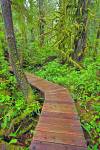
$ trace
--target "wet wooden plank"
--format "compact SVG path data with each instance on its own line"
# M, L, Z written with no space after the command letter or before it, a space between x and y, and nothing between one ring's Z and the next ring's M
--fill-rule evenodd
M41 79L43 78L38 77L33 74L29 73L26 73L27 78L29 83L33 85L34 85L34 82L38 82L44 79Z
M46 123L41 123L37 125L36 130L37 132L38 130L41 131L51 132L60 133L64 133L68 135L71 134L79 135L83 135L81 128L76 126L70 126L65 124L64 126L62 122L59 124L52 124L52 121L51 124L46 124L48 123L44 124Z
M45 101L49 103L58 103L61 104L61 103L65 104L63 103L68 104L73 104L73 101L69 100L68 98L64 99L62 99L59 97L60 98L54 97L53 99L53 95L52 97L46 98Z
M59 90L59 93L55 92L56 93L48 93L50 94L45 93L45 98L46 102L52 103L53 101L53 103L57 102L60 103L64 103L73 104L74 103L72 99L69 95L69 94L66 93L66 90L60 92Z
M79 136L78 134L72 134L58 133L52 132L40 131L38 130L35 135L34 134L33 140L41 141L42 143L42 141L49 142L58 143L72 145L81 146L86 147L86 144L83 136Z
M87 148L78 146L74 145L76 146L73 145L70 145L66 144L68 145L54 143L50 143L37 141L33 141L30 147L30 150L87 150Z
M62 124L62 126L66 126L64 125L69 126L73 126L71 127L75 126L76 127L80 127L80 121L76 119L76 120L71 118L71 119L60 118L56 118L51 116L52 117L46 117L41 115L39 119L39 122L42 123L55 125L58 124Z
M67 89L66 88L61 86L61 85L58 86L62 87L60 89L58 88L59 89L54 89L50 91L47 91L48 95L51 94L62 92L67 91L67 93L69 93ZM56 85L58 84L52 83L55 85ZM46 91L45 92L46 94Z
M76 112L75 114L74 112L74 114L71 112L65 112L67 113L59 112L54 112L42 111L41 115L45 117L49 117L49 118L53 117L53 118L66 119L78 119L79 121L79 117Z
M44 103L43 107L43 111L47 111L46 110L50 112L61 112L66 113L67 112L71 112L75 113L76 112L77 114L75 106L70 104L64 104L60 103L62 104L56 103L50 103L46 102L48 103Z
M33 85L34 88L34 83L42 81L43 79L31 78L27 78L29 83Z
M41 81L35 82L33 84L34 86L43 92L56 90L57 89L61 89L61 86L48 82L50 81L43 80L39 80ZM31 84L32 84L32 83L31 82Z

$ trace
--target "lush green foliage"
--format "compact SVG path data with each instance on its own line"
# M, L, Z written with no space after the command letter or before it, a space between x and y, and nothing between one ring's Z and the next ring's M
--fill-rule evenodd
M20 90L18 90L17 83L15 77L9 73L7 60L6 62L4 59L4 58L2 50L0 52L0 139L4 139L4 137L8 137L10 144L13 143L17 142L18 137L19 137L24 133L30 129L32 129L33 130L38 120L33 117L39 115L40 110L40 106L37 100L35 103L34 100L38 99L38 98L35 93L35 95L33 95L33 100L34 103L27 105L22 94ZM25 120L26 116L30 118L25 121ZM23 124L25 122L27 123L25 124L23 129ZM21 122L23 119L23 123L22 124ZM28 123L29 121L30 123L30 124ZM31 123L30 121L31 119Z

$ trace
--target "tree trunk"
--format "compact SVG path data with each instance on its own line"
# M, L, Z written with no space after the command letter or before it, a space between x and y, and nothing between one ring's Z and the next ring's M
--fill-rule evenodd
M79 61L81 60L85 52L86 46L87 30L86 32L87 20L87 0L79 0L78 2L78 6L76 14L76 18L78 19L76 19L78 26L79 24L79 28L77 33L77 37L76 37L74 42L75 46L74 51L74 58Z
M58 37L59 37L58 41L60 41L58 45L59 50L65 50L65 46L66 34L65 32L66 28L66 22L65 24L66 20L66 0L59 0L59 10L60 14L59 23L59 30Z
M39 30L40 34L39 32L40 40L40 47L43 47L44 45L44 29L45 25L44 16L44 0L38 0L39 14Z
M11 1L9 0L1 0L2 13L4 21L6 34L7 41L8 43L9 51L11 62L12 67L18 83L20 87L20 89L21 89L26 100L31 101L32 99L32 91L30 85L29 85L27 80L25 74L24 74L20 64L20 59L18 58L20 58L17 50L15 37L14 33L13 24L12 16L11 5Z
M100 46L100 41L99 43L100 39L100 23L98 26L97 34L96 38L97 36L95 46L94 56L96 57L98 53L98 50Z
M57 39L58 43L57 41L58 51L58 55L61 62L63 65L66 61L66 57L64 57L67 50L66 47L67 36L66 33L66 17L67 19L66 15L67 11L66 6L66 0L59 0L59 19L56 27L57 27L56 31L57 29Z

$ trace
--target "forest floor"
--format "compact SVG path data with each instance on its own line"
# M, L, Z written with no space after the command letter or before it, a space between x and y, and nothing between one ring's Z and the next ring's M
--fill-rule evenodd
M28 67L24 70L35 73L36 75L53 82L68 88L72 96L75 101L78 112L81 120L81 124L84 130L85 136L87 141L88 149L89 150L99 150L100 148L100 114L100 74L99 69L100 71L100 66L98 65L100 60L98 58L94 63L94 60L90 59L87 58L83 63L84 65L83 69L79 70L74 67L70 67L66 64L64 65L58 62L58 60L51 61L40 67L31 67L31 71ZM38 121L38 117L44 100L43 99L40 94L39 91L33 90L34 95L33 99L40 103L33 105L31 105L27 106L24 102L24 101L23 97L18 89L15 78L12 74L9 73L8 67L4 64L1 65L3 65L2 74L3 74L0 78L1 83L0 86L0 94L1 92L0 99L0 140L2 140L6 141L11 144L17 144L21 146L24 146L24 149L28 149L30 143L33 136L35 127ZM7 136L7 134L9 130L9 127L11 127L11 123L18 115L18 119L19 118L11 129L11 130ZM34 122L34 117L36 118L36 122ZM21 114L22 118L19 117Z

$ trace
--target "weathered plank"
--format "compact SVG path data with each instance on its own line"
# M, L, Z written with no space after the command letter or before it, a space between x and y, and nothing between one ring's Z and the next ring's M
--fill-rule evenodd
M47 91L52 92L50 91L61 89L61 86L59 85L54 84L49 82L49 81L44 80L40 80L36 82L32 82L33 78L32 80L30 79L28 80L31 84L32 85L40 90L45 93Z
M73 126L72 124L72 126L67 124L63 125L65 124L62 122L58 124L54 124L51 122L48 124L44 122L45 123L41 123L37 125L36 131L39 131L37 130L42 131L51 132L60 133L64 133L68 135L69 134L76 134L74 135L78 134L76 135L82 135L81 128L77 126Z
M47 111L46 110L50 112L63 112L64 113L71 112L75 113L76 111L75 106L70 104L64 104L60 103L62 104L56 103L50 103L46 102L48 103L44 103L43 107L43 111Z
M33 150L87 150L87 148L78 146L74 145L76 146L71 145L67 145L55 143L51 143L36 141L35 140L33 144L32 142L30 149Z
M50 92L45 93L45 97L46 101L48 101L53 102L51 101L55 102L53 101L62 102L71 103L72 105L73 101L71 97L68 93L68 91L64 89L62 91L61 88L58 92L58 90Z
M74 113L74 114L71 112L65 112L67 113L59 112L54 112L42 111L41 115L45 117L51 118L52 116L55 120L55 118L64 119L79 119L79 115L78 117L77 113Z
M72 119L60 118L58 117L57 119L55 116L55 118L51 116L52 117L45 117L41 115L39 119L40 122L42 123L55 125L58 124L56 125L62 124L62 126L67 126L78 127L79 129L80 125L80 121L76 119L77 120L70 118Z
M40 131L38 129L34 137L33 136L33 140L41 141L42 143L42 141L56 143L67 144L65 145L69 144L67 145L73 145L86 147L85 143L84 138L83 136L76 134L78 133L74 134L70 134L60 133L52 132Z

